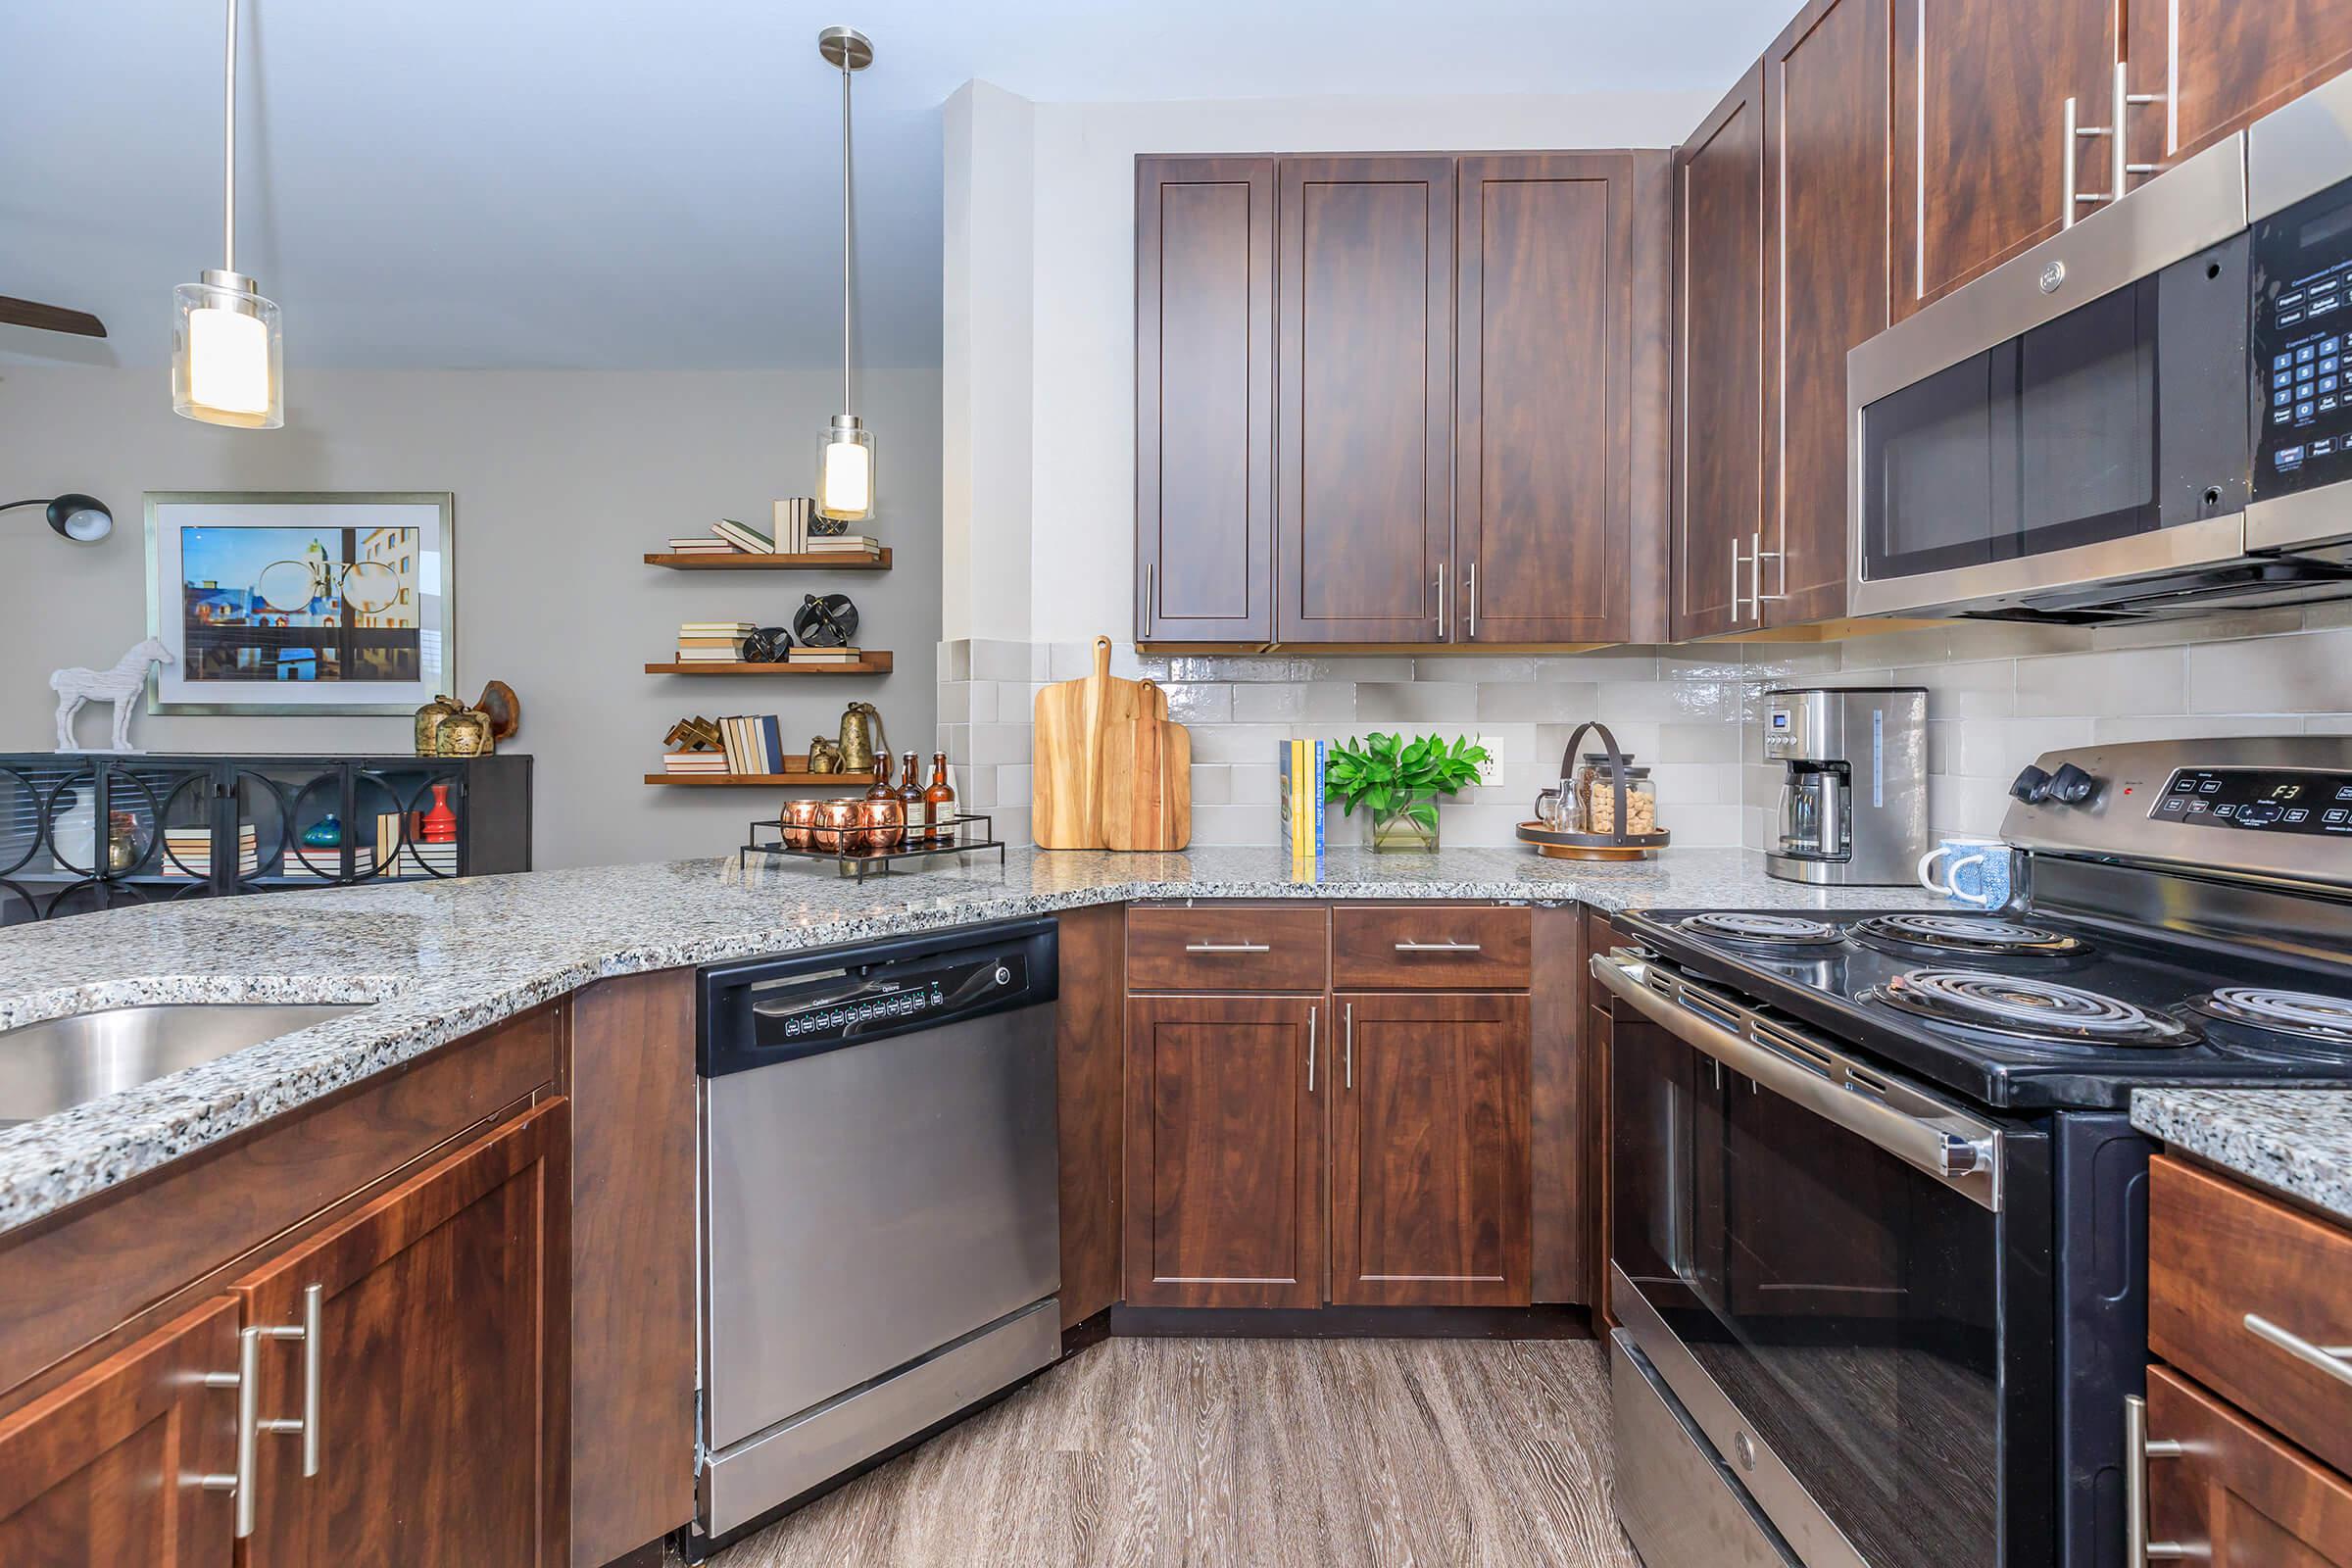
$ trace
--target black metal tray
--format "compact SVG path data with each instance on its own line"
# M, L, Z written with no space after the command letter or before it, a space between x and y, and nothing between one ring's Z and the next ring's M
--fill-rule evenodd
M762 831L780 835L784 824L778 819L755 819L749 824L745 843L739 848L739 865L748 865L749 857L755 853L775 858L811 862L835 867L836 873L862 882L870 876L892 874L897 861L928 861L940 858L994 850L1004 866L1005 844L994 836L992 816L985 813L958 813L946 824L957 831L956 843L882 852L835 852L792 849L777 838L762 840Z

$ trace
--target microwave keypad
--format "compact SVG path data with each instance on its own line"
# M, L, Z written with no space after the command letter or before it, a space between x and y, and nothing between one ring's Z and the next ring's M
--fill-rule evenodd
M2343 221L2352 204L2339 186L2255 224L2252 261L2254 265L2253 364L2257 436L2252 488L2257 499L2352 477L2352 389L2347 345L2352 343L2352 224Z

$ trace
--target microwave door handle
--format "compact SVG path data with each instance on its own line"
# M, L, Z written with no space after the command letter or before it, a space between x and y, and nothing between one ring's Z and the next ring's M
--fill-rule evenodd
M1997 1212L2001 1205L1998 1130L1969 1123L1955 1112L1932 1120L1909 1113L1876 1094L1849 1088L1777 1052L1699 1015L1647 983L1647 965L1639 958L1614 953L1593 956L1590 967L1595 979L1670 1035L1772 1092L1852 1133L1987 1209Z

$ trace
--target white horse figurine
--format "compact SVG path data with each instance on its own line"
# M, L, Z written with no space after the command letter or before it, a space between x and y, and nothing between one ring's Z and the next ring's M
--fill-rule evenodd
M133 753L128 736L133 699L143 690L151 664L173 662L172 656L160 640L149 637L125 653L112 668L102 671L78 666L54 670L48 684L60 695L57 715L58 750L65 753L83 749L76 745L72 726L80 709L91 700L112 701L112 752Z

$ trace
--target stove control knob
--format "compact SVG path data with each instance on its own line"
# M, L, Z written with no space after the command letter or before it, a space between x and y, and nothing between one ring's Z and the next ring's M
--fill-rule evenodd
M2009 794L2018 801L2029 804L2041 804L2048 799L2051 774L2035 765L2029 764L2020 773L2009 788Z
M2070 806L2085 804L2096 793L2098 782L2095 777L2072 763L2062 764L2048 784L2048 793L2051 798Z

